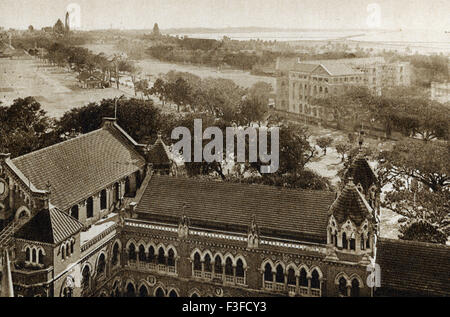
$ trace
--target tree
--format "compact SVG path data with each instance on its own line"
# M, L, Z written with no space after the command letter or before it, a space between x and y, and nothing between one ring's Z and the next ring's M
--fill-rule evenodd
M324 137L320 137L316 139L316 144L323 150L324 154L325 156L326 154L327 147L331 146L333 140L331 137L325 136Z
M29 32L33 32L34 31L34 27L31 25L29 25L28 30Z
M63 35L65 33L65 29L64 25L60 19L58 19L53 28L54 33L58 34L59 35Z
M117 111L118 123L125 130L136 140L141 141L148 137L156 134L161 127L166 125L158 109L153 106L151 102L133 98L131 99L121 99L118 103ZM114 99L103 99L100 104L92 103L80 108L74 108L64 114L56 123L57 130L60 135L67 134L74 130L80 133L87 133L96 129L100 128L103 117L114 117Z
M193 98L192 97L192 90L186 80L182 78L178 78L175 82L170 83L168 88L169 96L170 100L174 102L177 106L177 111L180 112L180 107L184 107L192 103Z
M336 148L337 153L341 155L341 162L344 162L345 158L345 155L349 152L351 148L351 144L346 142L341 142L337 144L336 144L335 148Z
M248 97L243 100L240 104L238 110L236 121L240 124L247 126L251 125L251 123L256 122L260 125L262 120L264 119L267 114L268 110L268 105L261 98L253 97Z
M254 83L251 88L249 88L247 96L251 99L258 99L258 101L267 106L269 103L269 99L273 90L273 88L271 84L261 81Z
M158 97L162 103L163 108L168 97L168 85L163 79L159 78L154 82L154 83L151 89L150 87L149 93L150 95L154 95Z
M8 107L4 106L0 106L0 150L3 152L9 152L13 158L55 143L58 139L52 130L53 123L41 106L33 97L15 99L12 105Z

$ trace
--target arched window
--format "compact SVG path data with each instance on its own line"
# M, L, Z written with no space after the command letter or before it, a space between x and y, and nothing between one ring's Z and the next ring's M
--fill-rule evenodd
M222 265L222 261L219 255L218 254L215 258L214 269L215 273L218 274L222 274L223 270Z
M207 254L205 255L204 264L204 268L205 272L212 272L211 258L209 254Z
M90 269L88 265L87 265L83 268L82 275L82 285L83 289L87 289L89 288L90 280Z
M71 216L76 219L78 220L79 218L79 209L78 205L79 204L75 205L71 208Z
M168 252L168 256L167 263L168 266L173 266L171 267L175 266L175 256L174 252L172 248L170 248Z
M29 262L30 262L30 249L28 246L26 249L26 261Z
M114 266L115 265L118 263L119 257L119 246L117 242L116 242L113 247L112 257L111 262Z
M107 193L106 189L103 189L100 194L100 209L105 210L103 209L107 209Z
M42 250L39 250L38 255L38 263L40 264L44 264L44 263L43 259L44 255Z
M195 297L199 297L199 296L195 291L194 293L192 293L190 297L197 298Z
M318 272L315 268L312 272L311 277L311 288L318 289L320 289L320 277Z
M158 297L165 297L165 293L163 289L159 287L156 289L155 296Z
M146 261L145 247L141 244L139 247L139 253L138 255L139 261L143 262Z
M70 255L70 245L68 244L66 244L66 256L69 257Z
M233 276L233 266L232 259L229 257L227 257L225 263L225 275L232 276Z
M369 232L368 237L366 241L366 248L369 249L370 249L370 234Z
M35 263L37 262L37 257L36 250L34 247L32 250L32 262Z
M148 297L148 291L146 286L144 285L142 285L139 290L139 296L142 297Z
M351 283L351 297L359 297L359 289L360 287L358 279L354 278Z
M245 272L243 262L241 259L238 259L236 265L236 276L239 277L243 277L245 276Z
M343 249L347 249L348 247L348 243L346 234L345 231L342 235L342 245Z
M153 246L151 246L149 247L148 256L148 262L150 262L154 263L156 258L155 255L155 250Z
M347 296L347 280L343 277L342 276L339 280L339 295L345 297Z
M299 281L299 285L303 287L308 287L308 282L306 269L304 268L303 267L300 271Z
M197 251L194 255L194 270L199 271L201 271L201 258L199 253Z
M360 249L363 250L365 249L365 247L364 234L361 234L360 241Z
M101 274L104 273L106 264L105 254L101 253L98 260L97 269L97 274Z
M296 285L296 280L295 271L292 267L288 269L287 283L290 285Z
M73 241L71 241L70 244L70 253L73 254L74 252L74 246L75 242Z
M352 236L349 241L350 241L350 250L355 250L355 246L356 242L354 237Z
M284 270L282 266L280 265L282 264L278 264L276 268L276 282L279 283L284 283Z
M93 199L94 198L90 197L87 199L86 208L86 217L88 218L92 218L94 213L93 208Z
M134 297L136 296L135 289L134 285L130 282L131 283L128 283L126 290L126 297Z
M135 174L136 184L137 188L140 188L142 182L141 177L140 171L136 171Z
M267 281L271 281L269 282L273 281L272 265L271 267L270 263L268 263L265 265L264 276L264 280Z
M175 290L171 290L169 293L169 297L178 297L178 295Z
M134 244L132 242L129 246L128 255L129 260L134 261L136 260L136 249Z
M334 240L333 238L334 242L335 247L339 246L338 245L338 241L337 232L335 232L334 235Z
M163 248L161 246L158 251L158 264L160 264L165 265L166 264L165 253Z
M111 293L111 297L120 297L120 294L119 283L117 280L113 285L113 291Z
M65 258L65 254L66 254L65 250L65 246L63 245L61 248L61 254L63 261Z

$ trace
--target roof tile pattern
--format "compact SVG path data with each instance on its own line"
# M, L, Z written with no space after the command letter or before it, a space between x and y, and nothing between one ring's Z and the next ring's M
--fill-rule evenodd
M367 193L369 189L373 184L377 184L378 182L377 178L367 161L363 156L358 154L355 158L350 166L347 170L345 174L346 179L352 177L355 184L361 184L365 193Z
M16 232L15 237L18 238L22 238L28 240L54 244L58 244L78 232L83 228L83 224L74 218L56 208L53 208L49 210L41 210Z
M261 230L261 234L274 231L290 232L317 239L326 241L327 212L335 197L335 193L322 191L304 191L285 189L270 186L242 184L165 176L153 175L136 209L138 213L164 216L179 220L183 212L183 205L186 204L185 214L190 218L192 224L200 222L224 224L233 227L240 227L245 226L245 231L251 222L252 216L255 213L257 223Z
M165 145L160 137L158 137L158 138L155 143L155 144L149 147L149 151L147 155L147 161L155 165L164 165L171 164L171 160L169 158Z
M377 243L377 255L376 262L380 265L381 273L381 287L410 292L433 296L450 296L450 247L442 245L419 242L388 239L380 239Z
M51 186L50 202L62 210L69 208L74 204L94 194L115 181L136 171L145 164L145 160L114 128L103 128L55 145L30 153L12 160L15 166L30 180L33 185L39 189L45 190L48 181Z
M332 205L330 209L329 213L333 215L336 220L339 224L342 224L349 219L359 227L365 219L371 219L371 208L365 200L361 193L357 189L353 182L349 182L344 188L338 197Z

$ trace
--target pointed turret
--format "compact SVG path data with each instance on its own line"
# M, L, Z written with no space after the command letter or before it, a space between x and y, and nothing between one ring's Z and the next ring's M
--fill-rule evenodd
M154 144L148 147L147 158L147 162L152 165L153 171L158 174L169 174L172 166L172 162L170 158L169 159L169 154L166 146L162 139L161 134L158 134L157 139Z
M3 250L2 261L2 281L0 293L0 297L14 297L14 291L13 287L11 270L10 266L9 255L7 250Z

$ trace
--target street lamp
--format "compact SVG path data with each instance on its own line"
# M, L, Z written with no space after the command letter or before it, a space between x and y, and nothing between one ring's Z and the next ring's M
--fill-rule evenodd
M117 102L124 97L126 96L124 94L122 95L121 96L117 98L116 96L115 100L114 115L115 120L116 118L117 120Z

